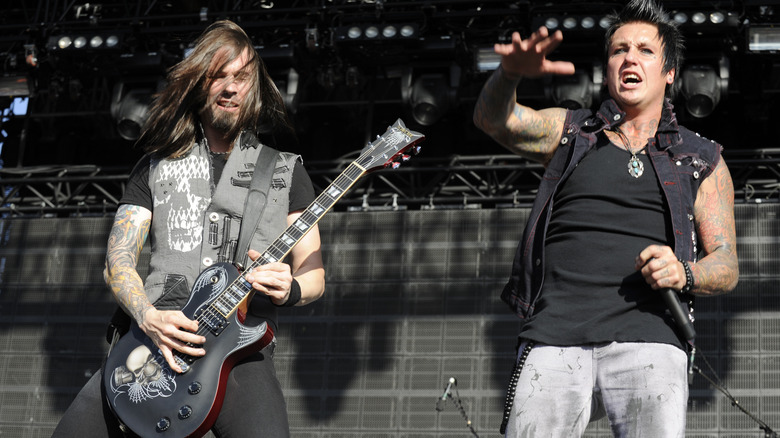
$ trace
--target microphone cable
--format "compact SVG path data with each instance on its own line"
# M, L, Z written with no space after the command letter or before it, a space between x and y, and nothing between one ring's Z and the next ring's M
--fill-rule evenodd
M444 405L447 399L452 399L455 405L460 412L466 424L466 426L470 431L473 436L479 438L479 436L473 427L471 420L470 421L459 395L457 387L457 379L454 377L450 377L444 391L443 395L437 399L436 406L436 411L440 412L444 410ZM456 395L453 398L452 390L453 388Z

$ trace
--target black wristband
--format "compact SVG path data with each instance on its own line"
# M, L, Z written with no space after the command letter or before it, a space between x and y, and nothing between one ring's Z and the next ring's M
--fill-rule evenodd
M694 285L694 280L690 266L688 262L680 259L679 260L683 266L685 273L686 279L686 283L680 291L680 293L690 293Z
M291 285L290 290L287 301L283 304L276 306L279 307L292 307L300 301L301 297L301 290L300 285L297 280L293 278Z

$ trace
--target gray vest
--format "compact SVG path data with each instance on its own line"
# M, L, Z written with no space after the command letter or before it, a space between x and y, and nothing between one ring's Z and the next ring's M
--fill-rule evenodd
M150 233L151 255L149 273L145 282L146 294L158 309L178 309L185 304L194 281L201 271L217 262L233 262L244 258L235 253L245 202L258 154L262 146L253 134L243 133L229 156L219 181L214 184L211 158L204 140L196 144L186 156L174 159L152 159L149 180L153 201L153 215ZM288 153L279 153L265 209L252 238L250 248L261 252L287 228L286 218L289 212L289 196L294 165L299 156Z

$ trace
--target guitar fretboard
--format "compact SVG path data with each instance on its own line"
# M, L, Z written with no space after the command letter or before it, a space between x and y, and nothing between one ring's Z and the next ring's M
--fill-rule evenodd
M334 180L284 232L274 241L248 269L252 269L261 265L282 260L290 251L306 234L333 206L363 174L365 170L354 162Z
M378 161L388 165L404 151L424 138L421 134L409 131L399 119L383 136L379 136L362 151L361 155L344 170L306 209L286 230L263 251L259 257L248 266L244 272L250 271L258 266L283 260L293 248L319 221L351 187L361 177ZM252 286L241 274L233 283L222 292L202 314L207 326L214 326L207 318L224 319L232 313L252 290ZM377 150L384 151L379 154Z
M357 161L350 164L307 208L283 233L262 252L260 257L247 267L247 272L261 265L283 260L291 250L320 220L364 173L365 169L358 165ZM240 275L211 305L225 318L233 312L252 289L251 284Z

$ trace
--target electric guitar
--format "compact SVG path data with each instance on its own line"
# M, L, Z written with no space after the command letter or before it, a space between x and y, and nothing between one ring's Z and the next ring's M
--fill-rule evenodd
M170 368L159 350L133 320L129 330L110 350L103 369L103 389L110 407L123 427L142 437L200 437L208 432L216 420L224 398L225 384L230 371L239 360L262 349L274 340L274 334L266 322L252 328L243 324L254 290L233 264L217 263L201 272L193 286L189 300L181 310L186 316L199 322L198 334L205 336L208 353L202 357L194 357L174 352L175 361L185 370L179 374ZM412 154L419 152L417 144L425 138L422 134L410 131L399 118L385 133L366 145L357 159L349 165L265 251L247 269L284 259L290 251L358 179L369 172L383 168L396 168Z

